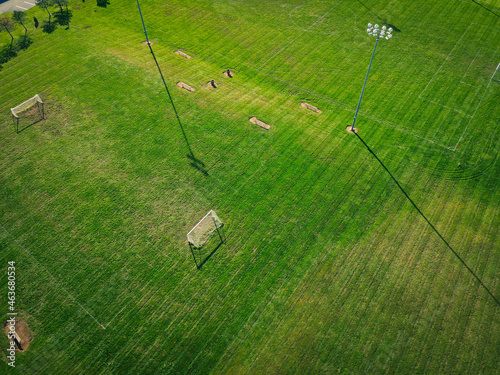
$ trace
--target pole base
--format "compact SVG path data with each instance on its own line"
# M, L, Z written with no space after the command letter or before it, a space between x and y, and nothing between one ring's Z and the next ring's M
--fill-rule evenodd
M359 130L355 127L354 126L354 131L352 130L352 126L347 126L346 129L347 132L352 133L357 133L358 131Z

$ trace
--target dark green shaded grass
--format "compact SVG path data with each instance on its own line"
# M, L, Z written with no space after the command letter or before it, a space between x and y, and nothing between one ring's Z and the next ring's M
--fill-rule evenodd
M498 307L409 203L379 163L344 127L350 125L374 42L362 36L365 20L374 15L357 1L342 4L356 13L355 27L324 37L332 17L313 27L304 12L293 14L300 27L289 21L296 3L229 2L165 3L150 1L142 5L153 48L169 85L193 155L204 163L208 176L189 165L188 149L147 47L139 43L144 40L135 4L120 2L94 12L94 5L75 3L72 28L47 35L37 32L35 44L1 70L3 112L30 96L34 87L47 102L47 119L16 134L6 115L2 128L2 151L7 162L2 165L0 199L2 259L19 261L19 306L36 333L29 351L18 356L18 369L25 373L333 373L494 373L498 352ZM431 222L497 296L498 237L497 86L487 84L487 71L496 65L495 27L466 28L473 23L495 26L499 22L488 14L468 13L472 5L458 1L445 9L432 3L370 8L402 30L388 43L380 42L358 121L361 135ZM217 249L200 271L196 269L184 235L211 208L225 221L226 244ZM305 99L325 111L320 116L303 110L298 104ZM267 132L247 122L254 115L273 125ZM196 93L183 92L174 86L181 80L196 87ZM179 47L196 58L189 61L172 53ZM453 152L448 149L466 127L462 144ZM220 75L228 66L238 73L232 80ZM323 11L327 3L310 2L313 13ZM220 89L210 91L203 86L214 77ZM432 25L435 34L421 35L420 28ZM457 84L467 69L467 84ZM474 46L480 35L480 53Z

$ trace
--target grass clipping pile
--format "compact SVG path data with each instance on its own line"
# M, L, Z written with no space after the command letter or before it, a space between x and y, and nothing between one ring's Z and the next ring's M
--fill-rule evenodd
M18 351L26 351L33 340L33 335L26 321L22 320L15 320L15 325L9 320L4 323L4 331L10 342L15 342L15 349Z

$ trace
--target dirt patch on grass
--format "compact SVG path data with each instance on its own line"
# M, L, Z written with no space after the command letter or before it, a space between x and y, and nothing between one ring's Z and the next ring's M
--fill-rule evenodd
M359 130L355 127L354 126L354 131L352 130L352 126L347 126L346 129L347 132L352 133L357 133L358 131Z
M260 120L259 120L255 117L251 117L249 120L250 122L259 126L267 130L269 130L271 126L271 125L265 123Z
M230 78L234 77L235 73L229 69L228 69L224 71L223 74L225 76Z
M305 102L302 102L301 105L302 107L310 110L316 113L320 114L323 112L320 109Z
M218 84L213 80L212 80L208 82L207 81L206 86L209 88L217 88L218 86Z
M174 52L180 56L187 58L185 59L190 59L193 57L189 55L179 50Z
M194 92L195 90L194 88L190 86L183 82L177 82L177 86L180 88L184 89L190 92Z
M148 41L144 41L140 44L144 45L148 45ZM153 41L149 41L149 45L153 45L155 43Z
M25 320L21 320L15 319L15 321L9 321L4 322L4 333L8 336L9 340L15 342L15 347L17 351L26 351L33 340L34 336L28 325ZM14 324L11 323L14 322Z

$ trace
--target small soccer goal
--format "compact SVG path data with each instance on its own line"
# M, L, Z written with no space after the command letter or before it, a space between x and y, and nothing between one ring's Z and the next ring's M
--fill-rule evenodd
M500 84L500 63L499 63L491 79L494 81L499 82Z
M207 243L210 238L218 231L222 241L222 236L220 235L219 228L222 228L223 223L218 216L215 211L211 210L190 230L190 231L187 235L188 242L195 248L200 248Z
M216 212L211 210L188 232L187 236L188 242L198 270L210 258L220 245L224 243L224 240L220 230L224 224L218 216ZM217 234L219 236L220 242L216 248L207 256L203 256L198 263L194 250L197 249L199 250L210 241L209 240Z
M44 118L44 103L38 94L15 107L10 109L13 116L14 123L16 124L16 131L19 132L19 121L23 118L27 118L33 122Z

